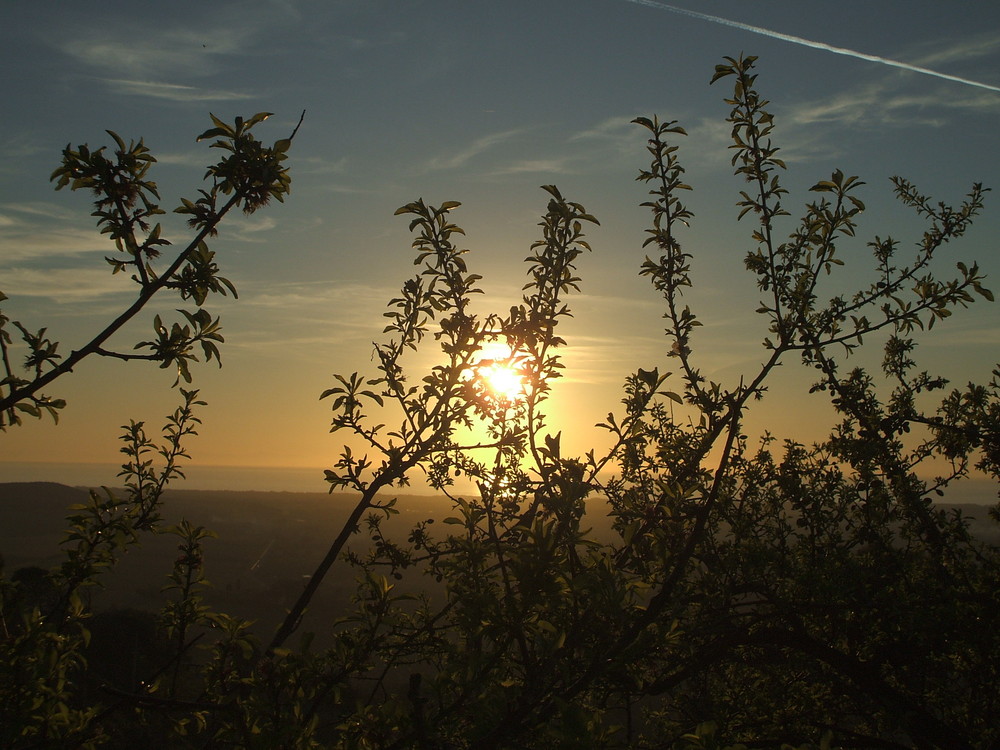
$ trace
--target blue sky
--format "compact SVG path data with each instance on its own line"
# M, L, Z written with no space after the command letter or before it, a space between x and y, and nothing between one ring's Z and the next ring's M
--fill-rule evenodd
M379 336L384 305L412 270L406 222L391 214L411 199L463 201L454 219L466 229L472 267L485 277L486 307L503 311L519 297L523 263L546 199L537 186L551 182L602 220L590 234L595 253L581 260L582 291L565 331L567 372L551 409L579 452L602 438L591 426L616 406L624 375L638 367L669 369L656 295L637 274L647 219L635 173L646 164L643 133L628 121L640 115L679 120L690 135L681 142L696 220L685 238L698 284L690 303L706 324L698 346L705 374L732 383L759 360L764 326L752 316L757 292L741 265L752 227L735 222L736 181L727 154L727 83L707 85L723 55L757 54L760 90L772 101L793 213L809 198L803 191L838 167L867 181L859 241L843 250L850 267L839 285L857 284L867 267L866 241L876 234L897 236L904 247L918 240L923 226L891 198L890 175L901 174L941 201L959 202L974 181L997 182L1000 92L829 51L630 0L543 0L502 2L277 0L270 2L4 3L0 8L4 114L0 130L0 284L6 313L34 328L45 326L67 351L86 340L134 291L101 260L110 247L93 229L86 195L53 191L48 179L66 143L107 144L106 128L145 141L159 159L155 174L166 209L195 194L211 152L193 139L209 125L208 111L227 119L264 110L276 113L259 131L267 139L283 138L308 111L291 153L293 192L287 204L229 220L211 246L241 299L209 302L225 328L224 368L198 367L195 380L210 405L193 451L197 464L316 467L318 488L342 441L328 432L329 411L317 398L335 372L372 371L371 342ZM685 1L675 7L1000 87L1000 6L994 3L769 1L754 3ZM4 462L116 462L119 426L133 417L157 426L176 401L170 374L141 364L91 360L50 390L70 401L60 424L32 423L1 436ZM927 365L957 381L986 380L997 358L999 311L979 304L934 331L920 350ZM813 440L822 409L778 391L803 384L790 367L750 424ZM997 279L1000 209L991 193L984 216L940 266L975 260ZM150 314L118 340L124 348L148 335ZM181 221L164 224L178 245L185 237ZM165 299L156 309L168 314L177 304Z

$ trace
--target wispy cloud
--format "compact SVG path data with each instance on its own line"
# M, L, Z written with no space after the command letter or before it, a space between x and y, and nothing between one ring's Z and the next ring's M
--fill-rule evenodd
M253 331L234 340L234 345L257 349L262 348L296 347L310 350L311 355L329 356L329 349L315 350L317 346L360 347L359 351L365 351L372 341L380 337L382 314L389 299L399 294L393 287L327 281L271 283L249 281L240 285L240 302L228 315L235 325L242 315L252 315L255 321ZM331 320L336 320L335 326L328 325Z
M382 190L375 188L363 188L352 184L348 185L342 184L336 184L327 182L318 187L321 190L338 194L353 195L362 195L381 194Z
M198 28L164 28L151 35L144 29L133 28L126 22L110 34L106 28L76 31L72 39L57 45L60 51L72 58L85 73L94 74L115 93L175 102L227 101L249 98L249 93L190 85L188 81L208 78L232 66L234 58L248 51L259 33L251 21L244 19L242 24Z
M0 212L43 217L47 220L68 220L78 217L79 213L56 204L40 201L32 202L11 202L0 204Z
M632 162L637 146L642 143L642 133L631 121L635 115L624 115L607 117L591 126L565 137L561 137L555 149L545 146L544 156L519 158L505 164L500 164L487 172L492 176L527 174L572 175L604 169L608 164L627 159Z
M941 48L939 41L934 43L936 48L919 55L915 60L922 65L933 65L967 61L993 54L1000 48L1000 33L994 32L989 32L947 44Z
M26 134L22 134L5 140L0 146L0 153L7 159L14 159L32 157L50 150L50 147L34 142L31 136Z
M23 232L20 225L0 227L0 255L6 263L60 256L65 257L96 251L112 252L114 247L105 237L96 233L92 230L87 231L67 229L31 232Z
M849 89L824 97L776 108L778 126L784 129L783 157L788 161L803 161L840 156L843 140L828 137L830 129L871 129L920 126L939 129L949 126L955 116L974 114L993 116L1000 115L1000 95L972 87L951 87L945 93L946 82L929 86L925 81L918 86L902 86L898 76L886 74L862 84L856 82ZM929 64L973 58L992 50L1000 43L1000 37L993 36L970 43L958 43L927 54L919 60Z
M296 318L309 311L307 316L326 320L331 306L349 303L350 309L365 308L367 312L384 309L387 300L399 294L395 287L350 283L336 283L325 280L314 282L296 282L247 284L244 296L255 305L278 311L284 310L295 313Z
M567 333L568 339L567 345L558 351L565 368L560 382L593 385L604 385L619 386L636 367L647 367L661 359L665 359L665 346L662 338L634 335L623 332L619 336L580 336Z
M432 170L460 169L473 159L496 146L513 138L526 131L525 127L491 134L478 138L466 147L454 153L433 158L426 164L426 168Z
M835 156L832 139L827 138L823 126L844 129L923 126L934 128L945 128L956 114L1000 115L1000 96L980 86L954 87L944 81L930 85L925 81L915 81L913 86L902 86L899 76L887 73L864 84L855 83L850 89L824 98L798 102L781 110L778 121L793 129L792 137L783 150L789 159L807 160L814 156ZM971 39L945 43L935 42L937 49L909 55L923 66L972 60L995 52L1000 45L1000 34L992 33Z
M331 159L320 156L303 156L296 154L296 172L299 174L314 174L318 175L333 174L346 174L349 160L346 156L335 159Z
M215 27L202 29L163 29L154 34L144 33L129 33L129 29L121 29L121 33L110 39L104 29L73 39L62 46L62 51L92 69L118 73L126 72L131 79L183 76L205 77L219 72L222 57L238 53L245 49L255 35L248 29Z
M731 154L727 149L732 142L731 125L718 117L699 117L688 122L682 119L681 123L689 137L675 136L674 142L681 147L682 160L686 168L702 165L709 165L713 168L728 168L730 164Z
M567 156L562 158L530 159L520 160L492 171L491 174L498 175L529 173L554 174L570 174L575 171L568 165L574 158Z
M273 229L278 225L276 220L271 215L258 218L250 219L245 219L234 225L230 226L229 231L229 239L238 241L256 243L269 242L269 238L260 235L268 232Z
M571 143L587 142L588 148L593 148L593 143L601 143L603 148L608 149L622 155L634 156L636 144L642 141L644 130L632 122L638 113L622 113L621 115L609 117L589 128L574 134L567 140Z
M112 276L109 268L71 268L49 269L13 268L2 270L3 285L9 293L17 297L37 297L55 299L62 301L89 301L113 295L126 293L134 294L136 287L129 284L128 279L121 276Z
M272 217L268 216L253 220L246 220L240 228L240 231L251 234L264 231L269 231L277 226L277 221Z
M162 153L156 154L157 163L160 164L189 167L195 167L203 169L213 160L213 154L194 151L195 152L175 153Z
M935 348L948 351L958 347L972 347L980 349L984 347L995 347L1000 344L1000 329L995 324L995 317L985 317L981 320L965 323L960 327L953 325L949 328L947 336L938 336L922 343L925 348Z
M151 81L116 79L104 79L111 89L121 94L142 96L173 101L191 102L198 101L215 101L238 100L252 98L251 94L231 91L207 89L192 86Z
M1000 111L1000 98L989 94L942 98L930 92L917 94L891 93L897 88L885 80L858 87L826 99L800 103L788 108L785 114L794 125L810 126L823 123L854 127L867 126L905 125L910 126L918 124L940 128L948 123L948 110L984 111Z
M1000 114L1000 97L987 93L969 92L942 98L933 92L899 93L895 83L886 79L857 87L823 99L796 103L788 107L781 107L775 119L783 133L782 157L787 161L806 162L815 159L841 156L846 145L843 140L829 137L830 129L855 130L921 126L938 129L948 127L954 113Z
M26 202L22 203L7 203L0 206L0 256L5 264L18 263L57 256L68 257L97 250L111 251L113 246L104 235L73 225L81 218L81 214L56 205L42 202ZM5 279L9 274L4 270Z

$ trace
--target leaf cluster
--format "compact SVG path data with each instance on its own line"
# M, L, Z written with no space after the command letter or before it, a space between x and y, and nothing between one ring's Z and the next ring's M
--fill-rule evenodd
M114 244L116 253L105 258L113 274L128 273L139 289L133 302L85 344L64 357L44 327L35 332L0 312L0 359L4 370L0 382L0 428L19 424L23 413L37 418L47 411L55 420L66 401L44 395L42 390L90 355L157 361L162 368L176 367L178 381L192 382L189 364L198 359L192 352L199 346L206 360L220 360L218 344L223 342L219 323L203 307L211 294L238 296L234 284L223 276L206 239L217 234L219 223L235 205L250 214L267 204L272 197L282 202L290 190L290 169L284 165L295 132L267 147L251 131L269 116L261 112L246 120L238 117L232 126L212 115L214 126L198 139L217 138L210 146L228 153L205 172L209 185L194 202L185 198L174 212L187 215L194 235L173 257L160 258L171 244L154 218L165 213L159 204L158 187L149 177L156 160L142 140L126 142L117 133L107 131L116 146L91 149L87 144L63 149L62 164L50 175L57 189L86 190L93 193L96 225ZM193 301L196 308L178 310L187 322L165 325L158 315L153 320L155 340L139 342L132 351L105 349L105 343L164 289L175 291L183 302ZM12 360L13 339L9 326L17 330L27 351L24 361L25 376ZM150 353L134 353L146 347ZM158 258L166 267L157 267Z

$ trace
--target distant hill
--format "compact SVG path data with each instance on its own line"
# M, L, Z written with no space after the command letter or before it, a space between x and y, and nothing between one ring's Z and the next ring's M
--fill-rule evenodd
M0 533L0 538L10 531L33 533L42 533L49 528L50 522L54 520L62 521L67 514L67 508L71 505L86 501L88 494L87 490L49 482L18 482L14 483L0 483L0 511L5 519L10 519L12 526L4 525L4 532Z
M10 570L28 564L46 566L56 562L59 553L58 544L67 525L65 520L71 505L85 502L88 498L88 490L47 482L20 482L16 483L0 483L0 549Z

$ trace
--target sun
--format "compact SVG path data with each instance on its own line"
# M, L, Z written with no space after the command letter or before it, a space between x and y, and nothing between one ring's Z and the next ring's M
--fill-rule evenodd
M493 394L509 401L514 401L521 397L524 392L523 376L513 366L500 363L495 363L480 369L480 374L489 389Z
M484 384L490 396L496 399L512 402L519 400L525 395L525 383L524 374L513 359L510 347L501 342L490 342L481 347L479 363L474 366L477 378Z

